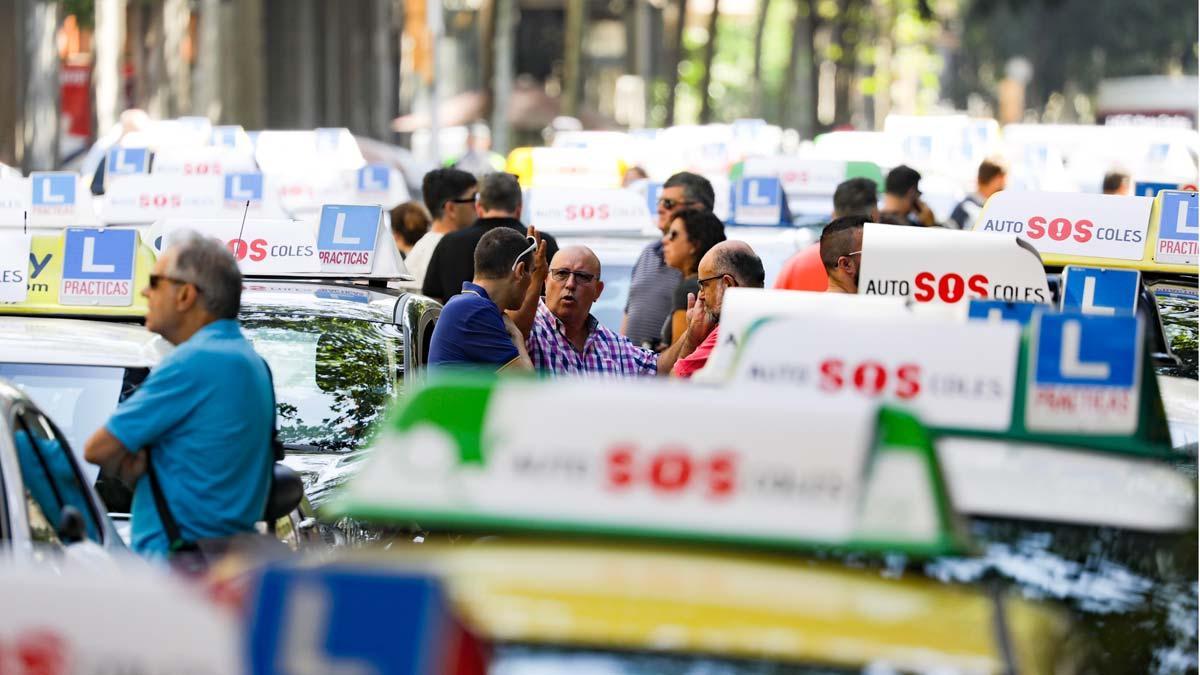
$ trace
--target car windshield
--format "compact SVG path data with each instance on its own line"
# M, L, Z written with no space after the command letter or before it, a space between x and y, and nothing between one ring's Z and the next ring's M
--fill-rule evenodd
M123 385L140 381L146 374L146 369L128 369L119 367L46 364L0 363L0 377L8 380L21 390L56 424L66 437L76 455L81 452L85 441L108 420L121 397ZM99 468L89 463L81 463L89 483L95 482Z
M662 675L843 675L864 672L902 672L890 669L866 671L813 665L789 664L760 660L736 660L697 655L587 650L522 644L499 644L494 647L488 671L489 675L541 675L549 673L577 673L587 675L643 675L652 673Z
M364 320L313 316L301 313L249 311L240 316L244 331L271 367L278 407L280 440L292 450L307 452L346 452L364 447L369 439L375 422L395 396L403 371L403 342L401 332L394 326Z

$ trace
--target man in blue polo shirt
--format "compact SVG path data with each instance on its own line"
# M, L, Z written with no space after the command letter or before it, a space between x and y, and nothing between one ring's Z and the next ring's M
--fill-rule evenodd
M188 233L168 248L158 260L143 293L148 300L146 327L177 346L85 444L85 459L135 487L132 510L132 545L135 552L152 557L166 556L174 547L251 532L263 517L272 474L273 393L266 365L242 334L236 319L239 310L242 281L235 259L218 240ZM168 516L178 525L180 542L169 542L149 480L148 462L161 488Z
M504 311L520 309L535 275L545 276L545 244L509 228L498 228L485 233L474 251L474 276L472 281L462 283L462 293L451 298L443 309L433 332L429 360L431 368L458 367L474 367L491 370L532 370L532 364L526 350L524 337Z

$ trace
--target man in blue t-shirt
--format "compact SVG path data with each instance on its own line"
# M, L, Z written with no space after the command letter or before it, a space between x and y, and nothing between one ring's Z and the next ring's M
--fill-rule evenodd
M162 558L175 546L251 532L263 517L272 475L273 394L266 364L242 334L236 319L239 310L242 281L235 259L218 240L188 233L168 248L158 260L143 293L148 300L146 327L177 346L85 444L85 458L135 488L132 509L132 546L139 554ZM146 471L151 463L168 512L178 526L180 541L169 543Z
M539 243L535 237L525 237L511 228L498 228L485 233L474 251L474 279L462 284L462 293L451 298L443 309L433 332L429 360L431 368L454 367L474 367L491 370L532 370L532 364L526 351L524 337L504 310L520 310L536 275L539 287L545 276L545 242Z

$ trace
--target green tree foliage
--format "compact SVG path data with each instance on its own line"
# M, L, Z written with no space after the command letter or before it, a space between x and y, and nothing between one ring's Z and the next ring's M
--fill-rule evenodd
M961 106L969 93L994 91L995 84L1004 76L1004 66L1011 57L1025 57L1033 64L1033 76L1028 93L1029 107L1041 107L1052 93L1067 90L1069 84L1081 92L1092 92L1102 78L1197 71L1197 32L1198 12L1196 0L1155 0L1151 2L1131 2L1125 0L965 0L962 42L947 93Z

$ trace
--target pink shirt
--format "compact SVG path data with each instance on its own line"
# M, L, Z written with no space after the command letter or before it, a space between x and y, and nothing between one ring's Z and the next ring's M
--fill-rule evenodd
M688 356L677 361L672 370L672 375L683 378L689 378L697 371L703 368L717 343L719 330L719 326L714 328L700 345Z

